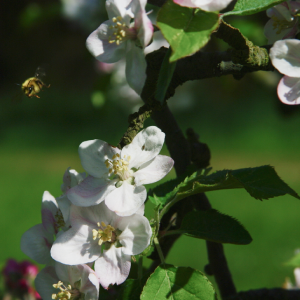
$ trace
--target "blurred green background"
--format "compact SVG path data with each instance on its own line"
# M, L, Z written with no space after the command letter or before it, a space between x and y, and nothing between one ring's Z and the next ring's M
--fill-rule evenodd
M2 242L0 262L10 258L21 260L27 257L20 251L20 238L25 231L41 221L40 208L43 191L47 190L59 197L63 174L69 166L83 172L77 152L78 146L82 141L98 138L116 145L127 127L127 116L142 103L124 86L122 76L106 74L85 47L85 40L92 30L96 29L105 18L104 1L56 0L23 1L4 2L0 13L1 35L0 60L0 155L1 177L0 203ZM280 74L257 72L237 81L230 76L188 83L178 89L178 94L168 101L183 131L190 127L200 134L201 141L207 143L212 153L211 167L215 170L251 167L269 164L274 166L280 177L294 189L300 193L300 157L296 150L300 147L298 130L300 126L300 108L281 105L277 98L276 89ZM224 245L230 268L238 290L281 286L286 276L293 277L291 268L283 265L300 245L300 201L289 196L281 197L261 202L250 197L244 190L232 190L207 193L213 207L238 219L248 229L254 240L249 246ZM203 271L207 258L204 241L183 237L178 240L167 258L167 262L179 266L190 266ZM23 102L12 102L21 88L15 84L20 84L27 78L33 76L37 66L45 63L49 64L48 76L44 81L52 86L40 94L41 99L23 97ZM263 27L267 19L264 12L255 16L227 19L232 24L240 28L242 32L259 45L267 44L263 34ZM205 50L210 51L228 48L225 44L213 38ZM152 217L152 205L147 203L147 216ZM152 121L148 120L145 125L153 125ZM167 179L176 176L173 171ZM115 66L116 73L122 66ZM162 151L167 155L167 148Z

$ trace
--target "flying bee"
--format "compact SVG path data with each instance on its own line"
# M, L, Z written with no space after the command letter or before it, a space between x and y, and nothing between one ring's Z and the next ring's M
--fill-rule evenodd
M21 102L23 93L29 98L33 97L40 98L37 94L42 91L42 88L45 87L49 88L50 84L48 85L43 82L43 78L45 77L45 70L42 66L38 67L35 73L34 77L29 78L25 80L23 84L21 84L21 90L12 98L12 102L14 103Z
M37 95L41 90L42 92L42 88L45 87L49 88L51 84L47 85L42 81L42 79L45 75L45 71L44 68L40 67L38 67L35 73L34 77L29 78L22 84L21 88L25 95L30 98L32 97L41 98Z

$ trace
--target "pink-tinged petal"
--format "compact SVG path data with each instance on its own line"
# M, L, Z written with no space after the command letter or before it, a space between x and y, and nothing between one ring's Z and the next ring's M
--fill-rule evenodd
M95 205L101 203L108 194L115 189L115 180L111 180L109 181L101 179L96 178L91 176L89 176L78 185L70 189L67 193L68 198L74 205L81 206L85 207Z
M112 219L116 216L115 213L108 209L104 202L103 202L98 205L84 208L85 207L79 207L72 205L71 210L71 224L73 228L82 227L80 226L87 225L93 229L97 229L97 223L102 221L106 223L106 224L110 224Z
M51 255L53 259L63 264L71 265L89 263L94 261L100 256L101 252L101 248L98 244L98 242L93 240L93 236L92 229L88 226L84 225L79 228L72 228L60 235L56 240L51 249Z
M135 17L135 27L138 31L138 32L137 36L140 41L143 48L144 48L151 42L153 35L153 33L154 29L151 21L147 15L145 10L141 8L138 12Z
M296 78L292 77L284 76L280 81L278 85L277 92L279 99L285 104L292 105L296 105L300 104L300 78Z
M113 31L109 27L115 24L111 21L106 21L100 25L97 29L90 34L86 41L86 47L96 59L102 62L109 63L113 63L118 61L125 56L126 52L127 43L123 42L118 45L115 43L110 43L109 40L110 37L113 37Z
M167 156L161 155L157 155L153 160L142 165L139 169L139 170L134 173L135 180L135 184L139 186L140 185L148 184L156 182L160 180L168 174L171 170L174 164L174 163L173 159Z
M271 44L275 43L275 42L284 38L288 38L288 35L294 33L293 28L282 29L278 34L276 28L274 31L273 23L274 25L274 20L272 19L270 19L266 24L264 28L264 34L267 38L268 39L268 43Z
M143 130L138 133L130 144L125 146L122 150L121 155L122 159L126 154L127 158L130 155L129 168L134 168L138 169L142 165L147 162L152 160L156 156L158 155L164 143L165 135L158 127L154 126L150 126Z
M105 203L109 209L116 213L117 215L122 216L129 216L135 213L145 201L147 196L146 190L144 186L139 186L137 187L128 183L128 182L124 181L122 185L106 196Z
M293 77L298 77L300 73L300 40L288 39L286 40L281 40L276 42L270 50L270 57L272 61L273 66L281 73L288 76Z
M104 250L103 254L100 258L95 261L95 271L99 279L101 285L106 289L108 288L110 284L116 284L118 285L124 282L128 277L131 265L131 256L127 255L122 252L122 248L116 248L113 244L109 250Z
M188 7L196 8L197 7L195 3L194 5L194 1L190 0L173 0L173 2L181 6ZM208 2L210 1L205 1L205 3Z
M129 44L131 44L131 49L127 51L126 58L126 70L125 68L126 78L129 85L136 93L140 95L144 86L146 78L146 69L147 65L143 49L140 48L135 46L133 41L128 41Z
M60 209L63 216L64 221L65 223L65 227L67 227L67 229L70 225L70 207L72 203L71 202L67 197L66 195L62 195L56 199Z
M112 158L115 154L120 154L120 149L100 140L89 140L91 141L86 141L80 144L79 149L79 154L83 168L92 176L97 178L106 177L108 176L108 169L106 166L105 161Z
M122 233L118 237L119 241L123 246L123 253L130 255L135 255L139 254L145 250L149 245L152 232L148 219L143 216L136 214L129 217L124 217L119 220L118 225L118 229L122 230Z
M44 227L49 233L54 234L55 234L55 230L54 226L56 221L55 220L55 215L57 214L58 210L58 206L55 198L47 191L45 191L43 195L42 202L42 208L41 212L42 216L42 223Z
M21 250L28 256L32 259L41 264L47 264L51 262L50 250L54 240L54 236L50 234L44 228L42 224L37 224L28 230L22 235L21 240Z
M48 300L52 299L52 294L55 294L59 291L53 287L53 283L54 284L58 283L59 279L57 275L56 276L55 268L52 266L48 266L41 270L35 279L35 285L36 289L39 294L44 300Z
M61 189L63 193L65 193L72 187L73 187L83 181L86 176L86 173L78 173L76 170L68 168L65 172L63 178L63 184L61 185Z
M121 16L125 22L128 27L131 18L134 18L130 5L132 1L133 0L107 0L106 3L106 8L108 16L110 20L114 17L116 17Z
M176 3L182 6L197 8L199 8L206 11L218 11L223 9L227 7L228 5L232 0L172 0Z

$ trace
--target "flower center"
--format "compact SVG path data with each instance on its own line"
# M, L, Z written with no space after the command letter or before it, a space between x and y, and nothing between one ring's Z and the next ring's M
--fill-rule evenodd
M132 178L133 171L128 168L129 163L130 159L130 156L124 156L124 159L120 159L120 155L119 154L115 154L112 158L112 160L108 159L105 162L106 166L109 170L109 174L113 174L112 173L119 176L122 181L129 179L131 176Z
M108 28L111 29L113 31L113 35L108 37L109 43L115 43L118 45L124 41L128 39L136 39L137 34L136 33L135 27L129 28L123 20L121 16L117 16L119 17L113 17L112 20L115 24L116 25L112 25Z
M295 23L293 19L293 21L288 21L284 19L281 19L275 16L272 16L273 22L273 28L274 30L277 29L276 34L280 34L282 30L287 29L293 27L294 23Z
M56 221L54 226L56 231L60 230L59 229L64 227L65 225L64 219L62 213L60 209L58 209L55 215L55 221Z
M59 289L60 291L56 294L52 294L52 299L56 299L65 300L72 299L70 300L80 299L81 294L78 289L72 289L72 287L71 285L65 286L62 281L58 281L58 283L57 284L53 284L53 287Z
M103 222L101 222L101 225L98 221L97 226L100 228L98 229L94 229L92 230L93 234L93 240L99 239L98 244L101 245L102 245L102 243L108 242L112 243L115 242L116 238L115 228L110 225L107 225Z

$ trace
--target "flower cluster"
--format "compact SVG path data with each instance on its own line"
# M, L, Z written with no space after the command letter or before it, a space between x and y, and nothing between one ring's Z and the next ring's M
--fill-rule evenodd
M41 299L40 295L36 291L33 286L33 282L38 272L38 267L28 261L18 262L10 258L6 263L2 271L4 282L5 295L4 296L5 299L15 299L15 297L18 299L23 299L34 300Z
M283 39L287 39L294 38L299 31L299 19L297 15L300 9L300 0L292 1L290 0L279 4L267 10L267 16L271 18L266 24L264 30L265 35L268 39L268 43L271 44L278 40Z
M87 39L86 44L88 49L100 62L109 63L113 63L118 61L125 56L126 60L126 75L127 81L131 88L135 90L140 95L146 79L146 61L144 55L144 49L151 41L153 33L153 26L145 10L147 0L106 0L106 8L109 20L101 24Z
M110 285L123 283L129 275L131 264L131 256L142 253L149 245L152 232L148 219L144 217L144 205L147 195L144 185L158 181L172 169L174 161L169 157L159 154L164 142L165 134L157 127L151 126L138 133L131 143L121 150L101 140L94 140L83 142L79 147L79 153L82 165L88 175L67 169L63 177L63 183L61 187L63 194L55 199L49 192L45 191L42 200L42 223L34 226L24 233L21 240L21 247L24 253L36 261L47 266L38 275L35 281L37 290L44 299L91 299L98 299L100 283L106 290Z
M279 99L285 104L291 105L295 105L300 104L300 41L295 39L289 39L285 40L280 40L276 42L270 50L270 56L273 66L281 73L285 75L280 81L278 85L277 92Z

